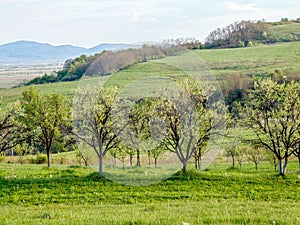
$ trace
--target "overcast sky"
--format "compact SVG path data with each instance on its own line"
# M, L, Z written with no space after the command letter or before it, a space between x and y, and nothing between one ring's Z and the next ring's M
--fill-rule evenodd
M29 40L56 45L67 44L89 47L102 43L133 43L147 41L159 41L170 38L187 37L194 37L202 41L214 29L228 25L233 22L243 20L256 20L265 19L269 21L277 21L284 17L295 19L300 17L300 5L299 0L233 0L229 1L211 0L200 1L196 0L0 0L0 44L21 40Z

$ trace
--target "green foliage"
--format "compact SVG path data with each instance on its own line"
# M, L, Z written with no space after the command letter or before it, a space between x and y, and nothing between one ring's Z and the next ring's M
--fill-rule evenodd
M46 156L39 154L38 153L34 161L35 164L43 164L47 162L47 160Z
M288 162L288 158L293 154L293 146L300 142L300 137L297 131L300 125L300 104L299 100L300 96L300 83L290 82L292 83L278 83L269 79L267 80L260 80L255 83L253 90L249 90L247 101L245 101L245 106L242 110L244 117L244 124L255 132L258 142L274 154L279 162L279 170L280 174L284 175L286 171L285 170Z
M117 87L110 87L106 88L102 86L100 90L90 87L88 88L83 88L79 89L75 98L74 102L73 109L76 113L73 119L75 124L74 132L80 141L85 143L95 151L99 160L99 172L102 173L103 171L103 159L109 150L115 148L118 143L117 136L113 131L116 124L112 119L113 111L113 106L116 101L117 97Z
M32 87L22 93L23 97L21 103L22 108L24 112L19 118L20 122L26 126L27 132L28 137L37 139L47 154L48 167L50 167L50 153L53 147L55 140L59 140L68 133L71 121L70 116L70 107L68 103L64 97L58 94L51 94L44 96L41 95L39 91L37 91Z
M38 77L28 82L26 85L38 84L73 81L78 80L85 75L92 76L104 76L109 75L113 73L127 68L131 65L142 62L146 62L149 60L158 59L167 56L175 54L176 50L173 45L165 48L154 46L143 45L142 48L136 49L131 49L121 50L116 52L108 51L102 51L101 53L90 56L82 55L74 59L70 59L66 60L64 64L63 69L53 73L49 75L47 74L41 77ZM188 45L188 48L199 49L202 44L192 38L189 42L185 42L185 45Z
M228 26L223 28L219 28L211 32L206 39L205 45L204 43L205 48L226 48L247 47L251 47L252 45L251 40L260 41L265 38L262 34L267 30L270 25L263 21L256 21L258 22L250 21L243 21L239 22L236 22Z
M7 110L2 112L0 108L0 153L14 147L20 142L22 142L23 138L22 134L23 130L24 127L18 122L17 118L22 112L19 101L14 103L10 104Z
M47 157L44 155L38 152L36 156L33 156L29 158L29 162L32 164L45 164L47 161Z

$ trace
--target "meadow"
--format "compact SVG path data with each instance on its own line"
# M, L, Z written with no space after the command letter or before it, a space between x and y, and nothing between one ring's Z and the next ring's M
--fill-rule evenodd
M78 166L73 153L51 155L55 163L49 170L45 165L17 164L17 158L13 158L0 164L0 224L137 224L187 224L299 224L300 192L300 178L298 162L294 161L289 162L287 176L278 176L271 164L266 162L261 163L257 172L252 164L244 164L241 170L230 168L230 162L223 161L213 164L204 171L196 171L190 166L187 174L177 173L162 182L145 186L132 186L115 183L102 177L91 167ZM209 50L196 50L192 52L197 60L203 61L204 70L209 70L221 81L223 76L229 76L238 77L246 75L253 76L270 76L277 68L289 74L299 73L300 47L300 42L292 42L269 45L262 45L249 48ZM152 89L159 87L159 81L173 81L185 75L185 71L179 69L168 64L168 59L161 59L133 65L103 79L108 79L106 85L116 85L120 88L138 86L134 83L140 78L146 78L151 75L156 77L151 84ZM36 85L35 88L41 90L42 94L57 93L67 96L71 101L79 84L92 84L101 81L103 78L86 78L80 81ZM24 87L0 89L1 107L5 108L8 104L20 99L22 91L29 87ZM145 90L145 86L141 85L135 90L140 92Z
M270 76L276 69L281 70L288 76L299 76L300 68L299 62L300 58L300 42L290 42L288 43L281 43L269 45L261 45L249 48L224 49L210 50L198 50L192 51L191 55L195 57L193 60L199 60L203 65L203 70L210 72L221 82L225 76L237 77L244 76ZM144 63L135 64L127 68L115 73L111 76L107 76L108 84L123 87L142 77L155 76L166 78L173 80L178 78L178 76L183 76L186 72L168 64L169 59L167 59L154 60ZM43 94L50 93L58 93L73 98L79 81L65 82L60 83L36 85L35 87L40 90ZM20 99L22 91L29 87L24 87L0 89L0 95L2 99L3 108L9 103ZM90 78L92 84L94 78Z
M229 164L212 164L207 170L199 172L190 168L189 172L185 175L179 172L163 182L146 186L131 186L118 184L105 179L89 167L61 165L55 165L49 170L45 165L15 164L0 164L0 224L150 224L181 224L185 223L193 224L299 224L300 220L299 214L300 200L300 180L297 162L290 162L287 177L278 176L269 163L262 163L256 172L252 164L245 164L241 170L231 168Z

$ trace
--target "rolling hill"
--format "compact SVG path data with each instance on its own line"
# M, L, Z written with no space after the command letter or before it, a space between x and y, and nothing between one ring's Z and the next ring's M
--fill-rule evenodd
M281 43L270 45L262 45L250 48L223 49L205 50L197 50L193 51L194 55L204 62L215 76L217 77L221 85L225 78L230 76L232 78L232 82L241 82L241 76L257 76L268 76L273 73L277 69L281 70L289 77L300 77L300 67L298 62L300 61L300 42L290 42L288 43ZM166 77L175 78L183 74L183 72L173 67L171 68L166 66L165 62L166 59L152 60L144 63L140 63L132 65L127 68L115 73L110 77L109 82L110 85L116 85L122 88L140 77L146 77L152 74ZM43 93L59 93L70 97L71 98L74 94L78 84L78 80L71 82L63 82L50 84L36 85L36 88L40 89ZM21 92L28 87L17 87L19 88L0 89L0 95L2 99L3 106L5 107L7 103L15 101L21 97Z
M122 48L126 48L127 44L100 44L91 48L86 48L75 46L69 45L65 45L55 46L45 43L41 43L30 41L17 41L10 43L0 45L0 64L17 64L24 63L28 64L48 62L63 62L69 58L73 58L79 56L83 54L89 55L98 53L104 50L113 50Z

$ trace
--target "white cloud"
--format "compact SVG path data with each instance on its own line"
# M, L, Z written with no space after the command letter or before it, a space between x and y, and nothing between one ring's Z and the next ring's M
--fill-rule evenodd
M224 4L226 5L227 9L234 11L258 11L262 10L254 3L250 4L239 4L235 2L231 1L226 1Z
M158 23L158 19L156 17L152 16L150 16L147 21L153 23Z
M140 16L138 12L135 11L131 14L130 19L131 21L135 23L139 22L140 20Z

